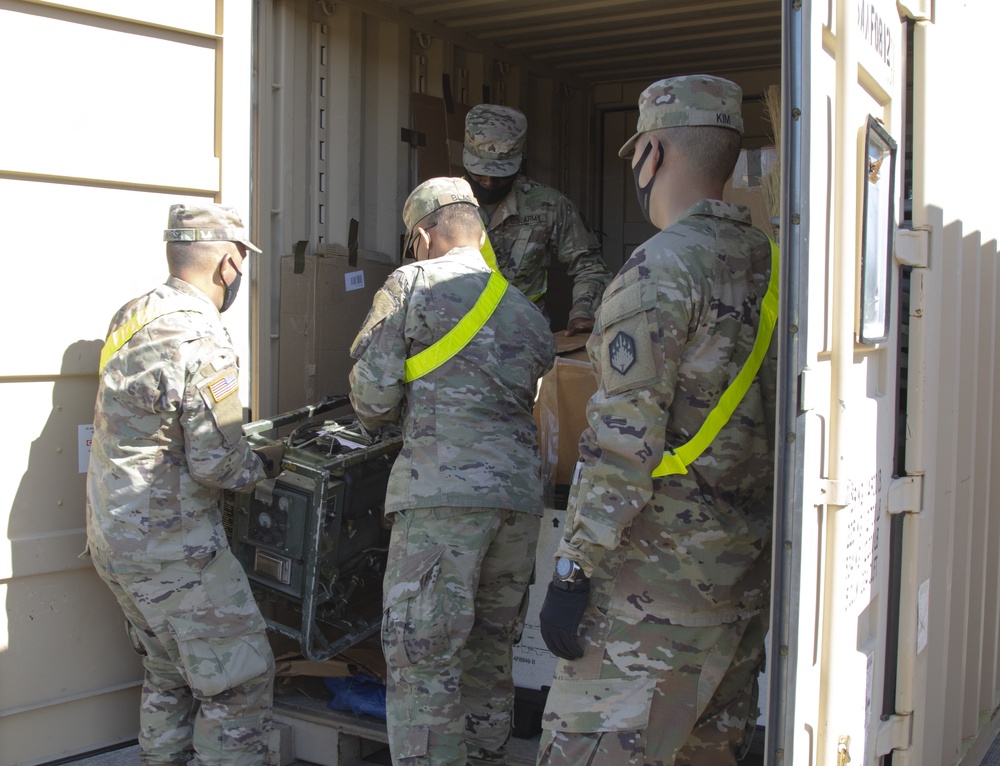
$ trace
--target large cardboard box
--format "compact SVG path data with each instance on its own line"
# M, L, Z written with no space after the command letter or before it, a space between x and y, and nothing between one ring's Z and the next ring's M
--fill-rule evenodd
M375 294L396 266L360 251L355 266L350 265L346 249L327 245L321 254L282 257L281 266L278 404L281 413L330 397L349 393L348 375L353 363L349 350L371 306ZM302 271L297 272L296 261Z
M558 659L546 647L541 636L539 615L553 571L555 552L562 537L565 511L546 508L543 513L536 552L535 581L529 588L529 604L520 641L513 647L512 666L512 675L515 685L521 688L539 690L550 686Z
M557 356L553 368L541 380L534 412L538 428L543 482L547 489L547 502L564 493L564 488L570 484L579 454L579 439L588 424L586 415L587 405L597 388L594 373L585 351L581 350L565 355Z

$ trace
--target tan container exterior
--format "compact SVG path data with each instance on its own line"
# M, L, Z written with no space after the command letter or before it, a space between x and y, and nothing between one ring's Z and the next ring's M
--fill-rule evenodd
M251 6L243 1L176 0L165 4L98 0L54 4L0 1L0 99L7 106L0 127L0 246L6 271L0 291L6 339L0 365L0 400L7 430L0 451L0 524L7 532L0 554L0 764L39 763L136 738L141 667L125 638L123 618L113 598L84 557L85 427L92 423L98 358L111 316L123 302L163 281L166 273L162 235L169 203L194 197L218 201L249 213L250 77ZM246 355L248 299L228 319L235 339Z

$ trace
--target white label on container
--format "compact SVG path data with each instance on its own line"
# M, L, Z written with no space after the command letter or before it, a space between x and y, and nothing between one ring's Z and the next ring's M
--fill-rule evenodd
M364 271L356 271L345 274L345 287L346 291L351 291L365 288L364 275Z
M78 463L79 473L86 473L88 469L91 447L94 431L94 427L91 423L86 425L78 425Z

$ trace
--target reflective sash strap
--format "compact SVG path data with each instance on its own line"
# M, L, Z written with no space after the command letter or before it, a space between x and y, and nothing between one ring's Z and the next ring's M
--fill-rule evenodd
M425 375L449 360L465 347L486 323L497 307L508 286L507 282L498 271L492 271L486 286L473 307L455 326L439 340L424 350L405 361L405 382L409 383Z
M488 232L486 232L484 243L480 251L483 258L486 263L493 272L499 272L499 268L497 262L496 255L489 238Z
M174 308L162 309L154 304L147 306L135 314L123 325L112 331L108 337L100 355L99 373L103 371L105 365L121 347L125 345L138 331L151 322L167 314L185 311L194 311L200 313L197 309Z
M736 377L722 394L716 407L711 411L700 429L689 441L677 448L665 453L660 463L652 472L653 477L687 473L687 467L703 453L732 415L738 405L747 392L758 372L769 346L778 311L778 285L779 253L777 244L771 239L771 271L767 291L762 302L760 323L753 347L745 364Z
M492 246L487 233L484 243L480 251L484 260L493 272L499 273L499 269L495 252ZM532 302L537 303L547 293L547 272L545 278L545 288L538 294L531 296L527 296Z

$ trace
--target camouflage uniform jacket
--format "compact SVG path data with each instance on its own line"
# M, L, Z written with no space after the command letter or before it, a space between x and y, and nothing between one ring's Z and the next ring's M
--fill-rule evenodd
M173 561L208 553L227 546L219 506L221 489L248 489L265 477L263 467L242 436L242 409L238 393L237 357L217 308L202 292L172 276L163 285L123 306L111 321L109 334L149 305L169 311L136 332L109 360L100 375L87 486L88 545L108 552L112 557L145 562Z
M718 624L754 615L769 603L770 554L773 490L776 345L774 341L753 384L721 432L685 474L650 478L666 449L680 446L695 434L746 361L754 341L770 272L770 245L764 234L750 226L748 208L712 200L701 200L678 221L637 248L607 290L587 349L598 379L598 389L588 405L588 424L579 444L584 465L578 483L572 488L566 530L558 554L579 561L587 574L596 568L594 604L620 610L627 620L655 619L692 626Z
M546 269L552 262L553 257L568 265L568 275L573 281L573 305L568 319L583 318L592 319L611 276L602 258L599 244L594 234L587 229L571 201L559 191L519 175L514 182L512 190L501 202L487 223L488 236L496 255L500 271L516 287L531 299L546 293L547 279Z
M369 429L402 419L403 445L390 474L385 511L445 506L496 508L542 514L542 494L537 428L532 414L538 378L553 365L555 341L542 312L516 290L508 289L490 319L457 355L422 377L404 384L404 361L436 342L470 311L486 285L490 272L476 249L458 247L442 257L403 266L391 274L374 299L373 306L352 348L351 401L358 416Z

